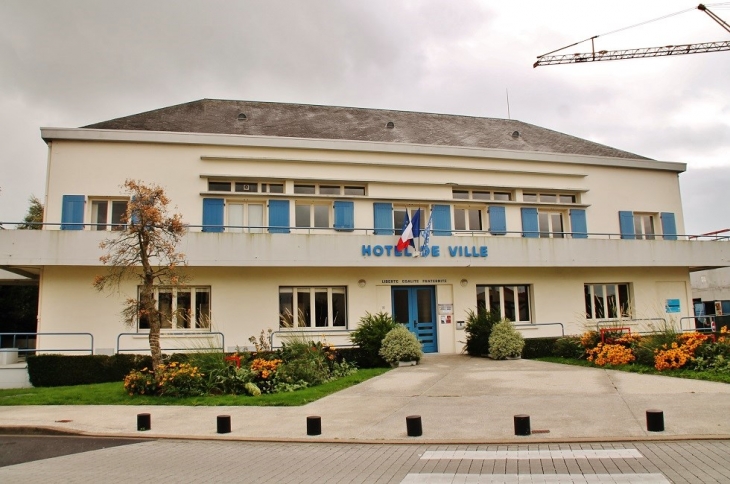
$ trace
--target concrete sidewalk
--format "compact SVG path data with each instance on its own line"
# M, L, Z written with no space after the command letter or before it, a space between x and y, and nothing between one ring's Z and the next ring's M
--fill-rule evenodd
M0 426L6 433L13 430L40 428L92 435L137 437L339 442L512 443L669 439L730 439L730 421L722 415L730 406L730 385L717 383L554 364L528 360L496 361L459 355L433 355L425 357L419 366L400 368L302 407L192 407L158 406L0 406ZM664 411L665 432L646 431L646 412L650 408ZM517 414L527 414L531 417L532 436L514 436L513 417ZM407 437L405 418L410 415L421 415L423 425L423 437ZM306 436L306 416L322 416L322 435L314 437ZM231 415L232 433L216 434L217 415ZM151 413L151 431L136 431L137 413Z

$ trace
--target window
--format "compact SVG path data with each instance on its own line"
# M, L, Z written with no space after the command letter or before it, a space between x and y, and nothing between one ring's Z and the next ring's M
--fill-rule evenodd
M638 239L655 240L654 219L653 215L647 214L642 214L634 213L634 226L635 238Z
M208 181L208 191L218 191L231 192L231 182L227 181L224 182L220 181Z
M92 230L123 230L124 228L122 221L126 213L128 200L91 200L91 222L96 225L92 225Z
M315 185L294 185L294 193L297 194L314 194L316 193L316 189Z
M364 196L365 194L365 189L364 187L352 186L345 186L344 189L344 195L353 196Z
M452 189L452 195L454 199L463 199L486 200L491 200L508 201L512 200L512 193L504 191L498 192L493 192L489 190L481 189L468 190L462 189Z
M227 229L230 232L239 233L243 232L252 233L262 233L264 224L264 203L241 203L227 202L227 208L228 212Z
M295 226L299 228L325 228L330 227L330 219L331 205L327 204L296 203L295 208Z
M257 181L248 180L234 181L208 180L208 191L219 192L229 192L233 191L237 193L284 193L284 187L283 183L261 183Z
M210 306L211 300L209 287L181 287L177 288L163 287L154 288L154 296L157 303L157 308L161 316L161 328L173 330L204 329L210 330ZM149 329L149 321L144 317L139 320L139 329Z
M525 192L523 195L523 201L528 202L554 203L567 204L572 204L576 203L576 194L554 193L547 193Z
M625 283L610 283L606 284L585 284L584 288L586 319L597 319L627 317L631 317L629 290L629 284Z
M529 285L477 285L477 307L497 314L500 318L509 320L515 322L531 322L530 313Z
M294 193L299 194L314 194L330 196L337 196L343 194L347 196L365 196L365 186L346 186L331 184L294 184Z
M346 287L279 287L279 328L343 328L347 327L346 308Z
M454 230L473 231L482 231L482 210L477 208L466 208L454 207Z
M540 237L545 238L553 237L554 238L564 238L563 214L559 212L538 211L538 224Z
M420 228L424 230L428 220L426 217L427 211L426 207L415 207L393 206L393 226L395 229L397 235L400 235L405 227L406 214L407 212L410 220L412 220L414 215L420 210L421 211L420 220Z

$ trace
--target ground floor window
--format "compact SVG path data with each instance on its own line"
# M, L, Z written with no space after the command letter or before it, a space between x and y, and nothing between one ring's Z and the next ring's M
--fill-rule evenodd
M154 297L162 319L161 324L161 329L210 329L210 287L182 287L176 288L160 287L154 289ZM140 318L139 329L149 329L149 321L145 318Z
M285 286L279 288L279 302L280 328L323 328L332 327L347 328L346 309L346 287L289 287Z
M528 285L477 285L477 307L497 314L503 319L508 319L514 322L531 322L529 287Z
M585 284L584 288L586 319L592 319L630 317L630 292L628 283L609 283L605 284Z

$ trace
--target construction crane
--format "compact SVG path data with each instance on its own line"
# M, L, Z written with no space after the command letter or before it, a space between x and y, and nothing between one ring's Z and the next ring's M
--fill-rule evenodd
M600 36L596 35L587 39L550 52L537 57L537 60L532 67L551 65L627 59L650 57L655 57L690 54L725 51L730 50L730 41L724 41L654 47L618 50L595 50L595 39ZM560 55L549 55L587 41L591 40L592 51L588 53L580 53ZM699 4L696 8L709 16L727 31L730 32L730 25L711 11L704 4ZM685 10L676 14L667 15L661 19L689 11Z

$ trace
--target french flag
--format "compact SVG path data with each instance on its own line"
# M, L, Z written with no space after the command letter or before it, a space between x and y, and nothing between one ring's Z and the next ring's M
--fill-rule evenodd
M396 249L399 251L403 251L408 245L415 247L414 240L415 237L419 237L420 233L420 215L421 211L419 208L418 210L411 220L407 223L397 244Z

